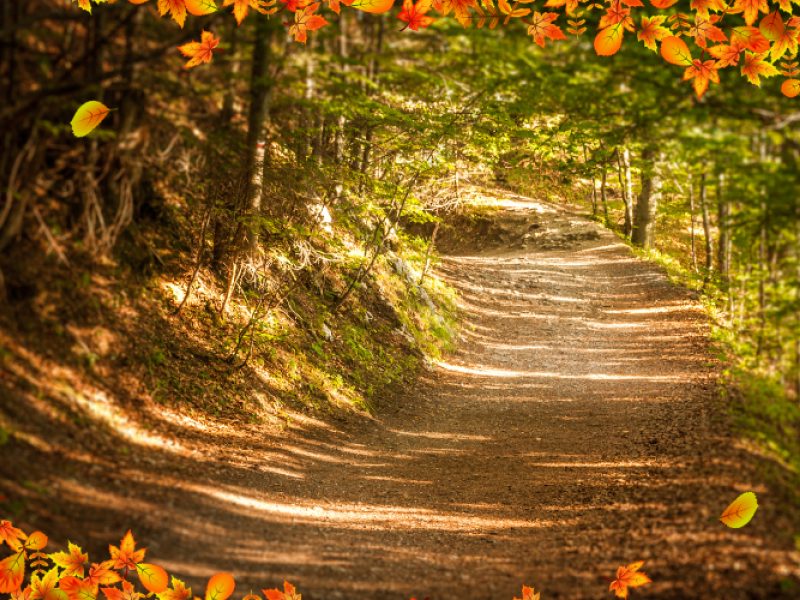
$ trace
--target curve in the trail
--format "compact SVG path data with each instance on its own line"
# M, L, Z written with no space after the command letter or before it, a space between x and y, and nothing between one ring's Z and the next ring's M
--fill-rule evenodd
M502 249L444 259L439 272L460 290L465 317L461 348L378 417L337 428L309 421L277 445L246 440L248 469L222 470L213 480L179 487L196 493L179 497L171 526L160 532L159 547L184 548L175 560L158 563L198 581L220 569L234 572L239 590L278 585L286 577L308 599L511 599L524 584L542 591L543 600L609 598L607 580L620 566L642 559L653 583L635 593L643 598L790 599L779 581L798 575L790 543L777 532L785 525L778 515L764 510L752 527L735 532L711 520L742 490L756 490L763 506L771 498L754 473L751 460L713 419L716 368L708 355L704 313L686 292L670 285L656 269L639 261L610 233L599 229L599 235L542 252ZM506 210L531 211L534 203L516 202Z

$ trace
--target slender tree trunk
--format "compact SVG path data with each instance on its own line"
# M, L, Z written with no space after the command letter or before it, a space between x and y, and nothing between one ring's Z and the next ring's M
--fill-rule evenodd
M343 191L344 167L344 143L345 115L342 113L337 116L337 121L334 142L334 160L337 167L335 194L335 202L339 202L342 198ZM341 70L343 80L347 81L347 74L349 71L349 66L343 62L348 56L348 21L346 17L347 13L343 12L339 15L340 31L340 44L339 53L342 60Z
M272 84L270 80L270 45L274 29L270 24L275 20L270 20L260 15L256 15L255 38L253 44L253 53L251 77L251 102L249 111L247 144L248 152L248 171L249 183L247 193L247 211L249 219L246 238L250 253L254 256L258 245L258 230L257 219L260 213L263 188L263 170L266 148L266 130L269 118L270 93Z
M593 216L597 216L597 207L596 188L596 184L594 172L594 169L591 170L592 192L592 196ZM588 163L588 155L587 148L584 144L584 152L585 162Z
M705 243L705 271L703 283L703 290L710 281L711 275L713 269L713 240L710 230L710 218L707 199L707 173L703 172L701 176L700 191L700 200L703 223Z
M691 245L691 251L693 266L695 273L698 273L695 233L695 219L692 175L691 172L688 176L688 192L690 208Z
M603 206L604 214L605 225L609 227L609 219L607 201L607 166L604 164L601 177L601 198Z
M624 236L630 237L632 229L632 194L630 186L630 174L629 151L624 148L620 153L619 148L617 153L618 173L621 193L624 205Z
M227 70L228 79L220 118L224 127L228 127L237 111L235 111L235 105L236 91L238 76L241 66L241 61L239 57L239 27L234 25L232 18L230 28L228 32L228 39L230 40L229 57L229 66Z
M717 195L718 220L719 234L718 261L718 268L724 282L729 283L731 252L731 238L729 226L730 210L730 204L725 198L725 173L720 173L718 178Z
M642 173L642 190L636 205L632 236L632 243L647 248L652 247L655 241L656 218L658 206L661 196L661 190L662 184L658 152L655 148L650 147L643 150L642 155L646 171Z

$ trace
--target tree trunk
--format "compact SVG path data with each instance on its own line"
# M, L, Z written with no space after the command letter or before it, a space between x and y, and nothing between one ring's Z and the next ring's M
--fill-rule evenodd
M653 247L655 240L656 216L659 202L661 198L661 189L662 185L658 153L654 147L643 149L642 156L646 171L642 173L642 190L636 205L632 235L632 243L646 248Z
M609 219L607 201L607 167L604 163L601 178L601 198L603 206L604 214L605 225L609 227Z
M729 228L730 210L730 203L725 200L725 173L720 173L718 177L717 196L718 219L719 235L718 258L718 268L724 282L728 284L729 278L731 251L731 237Z
M263 170L266 148L266 129L269 118L270 93L272 85L270 78L270 45L274 29L271 25L274 21L256 14L255 38L253 44L253 52L251 78L251 102L249 111L247 144L248 154L247 168L249 180L247 195L247 211L249 219L246 238L250 254L256 254L258 243L258 227L257 220L260 212L263 189Z
M621 153L618 149L617 155L618 163L618 173L622 197L624 205L624 235L630 238L632 230L632 195L630 169L629 150L623 149Z
M691 253L694 271L698 273L697 259L696 250L695 229L694 203L693 192L693 185L691 173L688 176L688 192L690 208L691 245Z
M334 201L337 203L342 199L344 174L343 172L344 156L344 141L345 115L342 113L337 116L337 121L334 142L334 161L337 167L335 193L335 197ZM346 83L349 66L343 62L348 56L348 21L346 17L346 13L342 12L339 17L340 31L340 44L339 53L342 60L341 70L342 78Z
M230 40L228 78L225 95L223 101L223 105L220 117L223 126L228 127L237 111L233 108L236 94L236 85L240 68L241 62L238 56L239 46L239 27L234 25L232 18L230 28L228 32L228 39ZM255 19L260 19L256 15Z
M700 193L700 200L703 223L705 242L705 273L703 283L703 289L710 281L711 274L713 270L713 240L710 231L710 218L707 200L707 173L703 172L701 176Z

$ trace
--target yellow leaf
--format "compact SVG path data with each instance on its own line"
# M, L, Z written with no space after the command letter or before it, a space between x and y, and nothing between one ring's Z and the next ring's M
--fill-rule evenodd
M722 515L719 520L726 524L729 528L740 528L747 524L753 517L758 507L756 496L753 492L746 492L739 496L725 511Z
M75 114L71 122L73 132L76 137L83 137L95 129L102 121L112 109L110 109L101 103L96 101L89 101L81 106Z

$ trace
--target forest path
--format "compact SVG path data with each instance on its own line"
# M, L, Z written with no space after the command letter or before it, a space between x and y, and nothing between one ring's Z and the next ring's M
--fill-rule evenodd
M290 580L307 599L511 599L525 584L541 591L543 600L609 598L608 581L619 566L643 559L652 583L633 593L635 597L664 599L723 598L727 600L796 598L797 589L782 591L780 581L798 574L791 540L781 536L788 525L770 505L771 495L760 482L752 458L714 417L716 365L707 352L707 319L687 291L671 286L657 269L638 260L610 233L599 228L599 239L578 241L552 251L493 251L445 258L438 271L459 289L466 317L461 348L378 416L335 427L316 423L301 424L273 450L255 441L247 456L248 469L218 470L213 485L198 485L193 499L178 496L170 533L164 532L152 560L198 585L216 571L231 570L240 592ZM761 507L752 524L734 531L713 520L740 492L757 491ZM538 209L533 201L509 201L505 209L519 213Z

